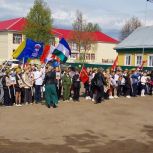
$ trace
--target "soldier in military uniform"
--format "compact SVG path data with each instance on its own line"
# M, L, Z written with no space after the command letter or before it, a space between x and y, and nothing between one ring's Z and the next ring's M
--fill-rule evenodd
M72 81L71 82L71 77L70 77L68 69L66 69L62 78L63 92L63 99L64 101L68 101L70 98L70 92Z

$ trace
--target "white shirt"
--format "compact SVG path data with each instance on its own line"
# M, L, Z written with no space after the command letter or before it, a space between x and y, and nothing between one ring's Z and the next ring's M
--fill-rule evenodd
M141 79L141 84L144 85L147 83L147 77L146 76L142 76Z
M119 77L119 75L117 74L114 75L114 80L117 81L118 81Z
M33 72L35 81L35 85L42 85L43 81L42 74L42 72L41 72L37 70L38 71Z

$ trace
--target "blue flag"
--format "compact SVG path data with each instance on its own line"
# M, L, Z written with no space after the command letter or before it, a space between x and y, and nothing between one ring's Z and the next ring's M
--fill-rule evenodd
M40 58L41 54L42 56L43 50L43 43L37 42L34 41L30 39L26 39L26 41L21 44L18 48L17 50L18 54L18 57L17 55L16 59L21 60L25 59L24 60L25 62L29 59L33 59Z

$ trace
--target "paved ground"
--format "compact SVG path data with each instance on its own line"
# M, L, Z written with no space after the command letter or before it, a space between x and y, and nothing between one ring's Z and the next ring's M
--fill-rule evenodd
M57 109L49 109L42 105L32 105L20 107L12 107L8 108L4 107L0 107L0 153L153 153L153 96L148 96L144 98L142 97L128 99L124 98L106 101L104 103L96 105L89 101L82 100L78 103L70 102L72 103L66 103L62 102Z

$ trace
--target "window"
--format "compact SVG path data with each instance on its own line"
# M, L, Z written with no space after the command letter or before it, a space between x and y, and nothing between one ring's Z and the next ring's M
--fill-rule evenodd
M86 60L90 60L90 54L86 54Z
M72 50L77 51L77 45L75 43L71 43L71 46Z
M137 54L136 56L135 54L135 66L140 66L142 63L142 55Z
M80 53L80 60L85 60L85 54L84 53Z
M131 64L131 55L125 55L125 66L130 66Z
M71 59L77 59L77 54L73 53L72 55L71 53Z
M20 44L22 41L22 34L13 34L13 44Z
M91 54L91 60L95 60L95 54Z
M149 55L148 58L148 66L153 67L153 55Z

